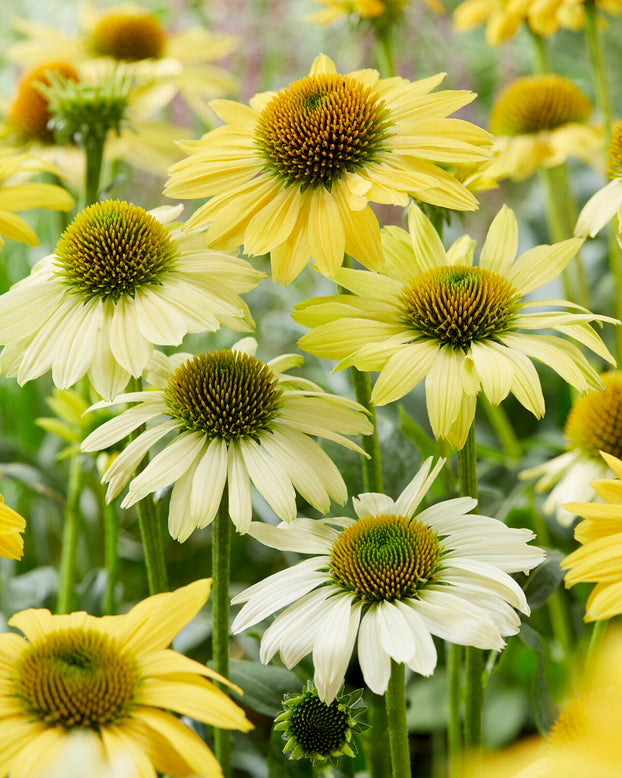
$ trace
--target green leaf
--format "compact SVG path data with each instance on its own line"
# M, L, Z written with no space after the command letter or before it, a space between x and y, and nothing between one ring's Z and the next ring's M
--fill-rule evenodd
M538 654L544 654L545 649L540 633L528 624L523 622L520 629L519 636L520 640L529 648Z
M527 582L524 587L524 591L531 609L534 610L543 605L558 587L564 576L564 571L561 570L560 563L564 558L564 554L556 549L547 549L547 559L529 575Z
M241 687L244 693L242 696L232 693L239 703L261 714L274 719L281 711L281 700L285 692L296 692L300 690L302 685L300 679L292 672L283 668L275 667L247 660L229 660L229 679Z
M546 663L544 657L540 657L537 664L532 685L532 705L535 723L541 734L548 735L557 717L559 712L551 697L546 679L545 670Z

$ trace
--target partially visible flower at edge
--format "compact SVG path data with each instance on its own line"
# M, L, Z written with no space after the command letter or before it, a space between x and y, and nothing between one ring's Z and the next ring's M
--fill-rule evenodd
M325 27L347 17L360 21L366 21L373 24L375 20L388 17L388 24L395 24L400 20L404 10L410 0L313 0L316 5L320 5L321 9L305 17L306 21ZM444 14L444 9L439 0L423 0L430 8L438 14Z
M610 182L591 197L580 212L575 229L575 235L582 237L587 236L594 237L607 224L613 219L616 238L622 248L622 122L618 122L613 128L611 140L607 152L607 171Z
M563 163L570 157L575 157L590 165L599 165L604 143L602 129L598 126L587 122L593 110L590 100L571 80L555 74L520 77L506 85L494 102L489 119L489 128L494 137L493 148L495 156L490 167L493 174L497 172L514 180L523 180L534 174L540 167L554 167Z
M54 165L28 153L21 153L11 148L0 148L0 248L4 243L4 238L19 241L31 246L37 246L40 241L32 228L17 212L38 208L42 208L61 211L68 211L74 206L74 199L62 186L44 182L32 182L23 180L35 173L45 172L60 176L60 170Z
M440 459L434 467L429 457L396 501L381 493L367 493L352 499L357 518L339 517L320 519L297 518L286 526L252 522L248 533L271 548L316 555L269 577L233 597L232 604L244 604L230 628L234 634L251 627L285 607L263 634L259 659L266 664L278 650L287 668L293 668L307 653L313 652L314 682L321 699L329 705L339 690L356 643L365 684L377 695L386 691L391 671L391 658L424 676L432 675L438 658L432 635L457 644L495 650L504 648L503 636L517 634L521 622L514 608L528 615L529 609L523 590L508 573L530 570L544 560L544 551L527 543L535 536L529 529L510 529L497 519L468 513L476 507L477 501L469 497L446 500L417 513L417 509L445 461ZM400 565L386 564L387 558L404 560Z
M2 495L0 495L0 557L12 559L22 559L24 543L22 534L26 527L26 522L24 518L14 510L5 504Z
M472 101L473 93L450 90L432 93L445 77L443 73L413 83L401 78L380 79L376 70L366 69L341 76L330 58L322 54L316 58L308 75L280 91L254 95L248 106L230 101L214 101L213 108L226 123L197 140L180 143L189 156L172 166L165 194L177 198L211 198L190 217L187 227L207 229L206 238L213 248L234 248L243 244L246 255L270 254L274 280L287 285L302 271L312 255L321 273L333 277L346 252L369 268L382 267L379 224L369 205L371 201L407 207L410 196L446 208L471 211L478 206L475 196L438 164L466 163L490 158L490 135L473 124L446 116Z
M11 616L8 625L21 631L25 638L11 631L0 635L0 653L3 658L0 674L0 698L3 714L0 723L0 774L35 778L58 758L69 739L78 729L106 762L126 754L135 762L140 776L155 776L157 771L178 776L202 775L217 778L222 775L219 764L205 743L169 710L219 728L247 731L253 727L242 711L226 694L215 687L212 679L241 690L204 665L167 648L179 631L198 613L209 595L211 580L203 579L169 593L154 595L137 604L126 615L95 617L83 612L55 616L45 609L28 609Z
M186 333L216 331L222 324L235 331L251 331L255 326L247 306L238 295L254 288L265 275L245 261L205 247L201 236L185 231L174 221L182 207L163 206L150 212L127 202L103 200L81 211L60 238L54 253L36 264L30 275L0 297L0 343L6 344L0 356L0 370L22 384L51 370L54 383L60 389L71 387L86 373L97 393L109 400L125 388L131 376L140 377L153 352L153 345L179 345Z
M118 396L115 403L135 402L139 404L98 428L82 443L82 451L97 451L114 444L145 423L154 422L124 449L104 475L103 481L109 483L106 500L113 499L129 480L129 492L120 505L126 508L153 492L173 484L168 518L170 535L183 543L195 529L210 525L220 505L224 489L228 485L228 512L238 532L247 532L252 516L251 481L280 519L291 520L296 516L296 491L323 514L329 509L331 498L342 504L347 500L347 487L336 465L311 436L323 437L363 454L362 449L345 435L369 434L373 429L362 405L343 397L327 393L310 381L284 372L302 363L302 356L286 354L264 363L254 356L258 344L252 337L239 341L233 348L198 354L155 355L148 378L158 389ZM137 477L133 474L147 451L171 432L174 436Z
M568 451L548 461L519 473L519 479L539 478L535 487L536 493L551 490L543 504L544 514L555 514L560 526L570 526L577 516L561 506L569 502L583 502L595 499L596 495L589 484L594 479L610 477L611 471L600 455L601 451L617 457L622 456L622 372L612 371L601 375L604 387L601 391L590 391L575 400L566 419L564 430Z
M569 588L579 582L596 583L586 603L585 621L604 620L622 613L622 481L622 460L601 451L601 456L618 480L602 479L593 480L589 485L604 502L568 503L564 507L582 517L582 521L575 527L574 537L582 545L566 557L559 565L566 571L565 584Z
M446 251L435 229L414 203L409 211L409 233L397 227L384 228L385 273L346 269L339 270L334 279L352 294L310 299L293 307L294 321L313 329L299 340L300 348L322 358L340 360L337 369L353 366L365 371L380 371L370 398L373 404L383 405L403 397L425 378L427 411L433 434L460 449L464 444L475 413L477 395L481 390L492 404L499 404L510 392L539 419L545 409L539 377L529 358L545 363L580 392L602 388L602 380L570 338L579 342L613 365L614 359L588 322L618 320L585 311L575 313L573 304L563 300L524 301L524 296L551 281L566 267L583 242L574 238L556 244L536 246L517 257L518 227L514 213L504 205L491 223L477 266L473 262L474 241L463 235ZM564 310L524 311L554 305ZM546 328L563 337L536 333Z

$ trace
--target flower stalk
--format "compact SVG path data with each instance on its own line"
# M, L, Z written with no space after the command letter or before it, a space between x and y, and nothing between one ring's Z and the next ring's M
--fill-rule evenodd
M392 774L393 778L408 778L412 775L411 770L406 719L405 690L405 665L391 659L391 674L387 690L385 694L391 757Z

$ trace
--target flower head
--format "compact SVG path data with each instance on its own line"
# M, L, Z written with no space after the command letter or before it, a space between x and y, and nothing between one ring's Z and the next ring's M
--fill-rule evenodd
M615 217L614 225L617 241L622 247L622 122L618 122L614 127L607 154L607 172L610 179L609 183L589 199L579 215L574 234L581 237L588 235L593 237L607 224Z
M317 690L309 680L300 694L286 694L283 700L284 711L275 719L275 730L280 731L286 743L283 749L284 753L290 752L289 759L307 758L314 764L321 764L343 756L354 757L356 754L355 733L362 731L364 725L356 719L363 711L362 690L347 695L339 692L329 705L319 698Z
M12 559L21 559L24 545L22 534L26 527L26 522L24 518L11 508L5 504L1 494L0 496L0 557Z
M173 484L169 513L169 532L180 541L186 540L195 528L208 526L217 512L227 482L229 514L239 532L246 532L252 516L250 481L282 520L290 520L296 516L295 489L318 510L327 512L332 498L343 504L347 498L347 488L336 466L310 435L326 438L355 450L362 450L343 435L370 434L371 426L360 404L323 392L319 386L284 372L303 360L295 355L284 355L264 364L254 356L257 342L249 337L230 349L196 355L180 354L170 358L158 353L151 379L158 389L118 396L114 402L136 402L140 404L100 427L85 440L82 447L85 451L100 450L118 441L145 422L155 422L130 443L103 476L108 485L107 500L114 498L129 480L148 449L170 433L175 435L139 476L133 478L121 507L128 507L150 493Z
M526 19L531 0L464 0L454 11L453 20L455 29L460 32L469 30L485 22L486 24L485 34L488 45L496 46L513 37Z
M544 414L544 402L539 379L530 357L549 365L580 392L602 388L601 379L569 338L576 339L613 364L613 358L587 322L594 320L616 321L587 312L575 313L564 311L524 312L531 308L544 306L542 302L524 302L523 297L560 274L582 244L575 239L534 248L517 257L517 224L513 212L504 206L492 222L477 265L473 261L473 241L465 235L446 252L435 229L414 204L410 210L410 234L398 228L384 229L385 273L343 269L336 274L337 282L354 294L312 299L295 307L294 320L314 329L300 339L300 347L320 357L340 360L338 368L354 365L361 370L381 372L372 391L372 403L383 405L403 397L425 377L427 410L434 435L462 448L475 413L476 396L481 390L492 404L499 404L510 392L538 418ZM533 332L547 327L564 337L557 337ZM563 308L572 308L571 302L547 301Z
M43 208L64 211L70 210L74 204L73 198L63 187L48 183L23 181L34 173L42 172L61 173L54 166L30 154L17 152L11 149L0 149L0 247L4 244L4 237L22 242L30 246L38 245L37 235L24 219L16 213L33 208Z
M591 482L592 490L605 502L568 503L563 507L585 519L575 527L575 538L582 546L574 551L560 564L566 570L565 583L569 587L581 582L596 583L586 603L585 621L608 619L622 612L622 482L622 460L601 451L603 459L618 480L598 479Z
M103 60L127 64L140 89L140 96L136 103L138 116L145 118L168 106L176 95L180 95L195 113L204 120L214 120L208 108L208 101L235 90L236 82L232 75L213 63L236 50L237 42L232 36L221 35L198 26L180 31L165 29L157 15L133 3L124 3L113 9L102 10L83 4L78 35L68 35L48 26L19 19L15 25L25 38L9 47L7 55L10 60L31 66L55 59L69 60L74 66L83 65L88 67Z
M0 682L3 715L0 724L0 773L34 778L57 758L71 734L80 729L107 761L124 752L132 757L141 775L154 775L154 770L187 777L193 775L220 776L220 767L203 741L168 711L174 711L220 728L248 731L252 726L239 707L207 679L230 683L203 665L166 648L178 631L196 615L208 597L211 581L202 579L173 592L149 597L124 615L99 618L80 612L59 616L41 608L19 612L8 621L26 637L11 633L0 634L0 652L3 658Z
M538 466L522 471L518 476L523 479L539 477L535 489L539 492L551 490L543 505L544 512L550 514L554 512L560 525L569 526L577 516L561 506L565 503L590 501L596 496L589 484L593 479L610 477L611 472L600 455L601 451L618 458L622 457L622 373L613 371L601 375L605 387L600 391L591 391L575 400L567 418L564 429L568 451Z
M388 28L401 22L408 0L313 0L316 4L321 6L320 10L307 16L306 20L324 28L345 17L350 17L355 21L368 23L373 27ZM443 7L439 0L424 0L428 6L438 14L443 14Z
M279 527L252 522L249 531L258 541L275 548L307 554L319 554L252 586L233 598L233 604L245 603L231 626L234 633L244 630L282 608L286 607L265 632L261 642L261 661L267 663L278 650L287 668L291 668L312 650L315 670L314 682L323 701L330 705L341 685L358 635L358 657L366 684L375 693L384 694L388 683L392 658L425 676L433 673L437 659L432 635L463 645L499 650L504 646L503 636L517 633L520 621L513 608L529 613L524 593L508 573L529 570L544 559L543 551L527 544L533 537L531 530L510 529L496 519L467 513L477 505L471 497L447 500L422 511L417 509L445 460L439 461L433 469L429 458L396 501L383 494L363 494L352 501L358 518L297 519Z
M226 123L199 140L180 144L189 156L173 166L166 193L177 198L212 198L198 209L188 223L192 227L206 227L209 244L221 248L243 245L247 255L271 254L273 279L286 284L297 276L312 256L321 272L332 277L341 264L345 251L370 268L382 266L379 226L368 203L377 202L406 206L410 195L435 205L462 210L476 208L476 198L450 174L433 163L472 162L488 158L489 135L473 125L446 116L474 99L471 93L451 91L429 94L442 80L443 74L412 83L400 78L379 79L377 71L367 70L341 75L328 57L321 55L315 60L309 75L279 92L255 95L249 107L227 101L215 101L213 108Z
M186 333L217 330L221 324L238 331L252 330L253 322L247 307L237 294L253 289L264 274L253 269L246 261L205 249L199 236L182 231L179 224L169 223L181 209L166 207L149 212L125 201L98 202L80 212L62 235L53 254L40 261L29 276L1 297L0 342L7 344L0 357L0 370L24 383L50 370L56 387L66 389L87 373L96 391L108 399L124 389L131 376L140 377L151 356L154 344L179 345Z
M500 166L514 181L530 177L540 166L553 167L562 163L570 156L579 158L588 164L593 163L603 144L601 130L587 123L592 111L591 103L573 82L561 76L551 74L540 76L530 76L517 79L504 88L495 101L490 115L489 128L495 137L494 148L496 154L493 167Z

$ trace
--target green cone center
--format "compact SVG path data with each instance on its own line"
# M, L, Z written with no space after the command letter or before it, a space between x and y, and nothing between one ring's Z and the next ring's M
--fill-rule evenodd
M373 96L371 89L354 78L333 73L308 76L295 82L272 98L258 118L255 136L255 144L268 169L288 185L296 184L303 188L322 185L330 191L333 182L348 172L355 172L376 159L379 152L385 149L392 122L384 102Z
M404 292L404 318L406 324L429 337L437 339L444 345L467 349L473 341L490 338L507 330L511 324L519 297L504 277L486 269L468 266L451 266L431 269L420 275Z
M112 298L116 302L123 296L133 297L139 288L160 283L163 275L173 268L178 249L168 230L150 214L140 207L120 201L105 201L89 206L79 213L62 235L55 250L61 282L69 286L71 291L82 295L87 299L98 297L104 299Z
M135 663L116 642L98 631L73 628L51 633L29 645L19 657L13 693L31 716L52 726L99 728L121 722L129 715L140 681Z
M294 736L298 745L310 756L328 758L343 745L349 727L347 713L335 698L329 706L313 694L305 694L300 702L293 708L291 713L290 734Z
M605 386L601 392L590 391L576 400L571 409L565 424L564 433L571 446L579 449L596 460L602 462L599 452L603 451L618 458L622 458L622 372L612 371L601 376Z
M279 407L281 394L277 379L268 366L251 355L229 350L223 350L210 353L204 353L191 358L177 368L171 376L164 392L164 400L172 416L177 419L185 430L203 432L210 438L221 438L227 441L248 437L256 438L261 431L269 429Z
M439 560L440 548L436 535L429 527L415 519L410 520L394 514L383 514L361 519L343 531L331 549L330 560L331 574L336 583L367 601L395 600L411 597L433 577Z

